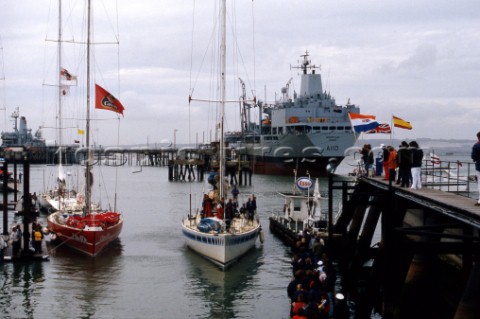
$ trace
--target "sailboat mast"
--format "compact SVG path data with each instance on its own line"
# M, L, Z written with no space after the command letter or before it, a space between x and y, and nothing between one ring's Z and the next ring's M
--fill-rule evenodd
M91 207L91 188L92 178L91 174L92 156L92 151L90 145L90 90L91 83L90 78L91 77L90 70L90 64L91 54L90 50L91 32L91 0L88 0L87 3L87 42L87 54L86 58L87 68L87 72L86 76L87 80L87 98L86 102L87 106L86 119L86 141L87 155L85 177L86 184L85 186L86 208L85 214L89 214Z
M224 113L226 94L225 84L226 80L226 0L222 0L220 15L221 21L221 32L220 36L221 40L220 47L220 73L221 77L220 86L220 147L219 174L220 180L219 185L220 187L219 196L221 200L224 196L224 179L225 157L224 132Z
M56 71L58 78L58 116L57 123L59 150L58 162L59 166L59 171L62 171L63 144L62 123L62 76L61 72L62 62L62 4L61 6L62 0L59 0L58 9L58 42L57 47L58 53L58 67Z

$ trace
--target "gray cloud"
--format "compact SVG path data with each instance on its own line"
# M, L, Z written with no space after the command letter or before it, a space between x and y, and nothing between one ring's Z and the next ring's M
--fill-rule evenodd
M480 52L478 15L480 2L470 1L425 0L410 2L396 0L384 2L372 1L264 0L266 1L229 2L229 24L236 21L236 27L229 26L229 33L236 31L238 42L228 41L229 57L235 57L239 67L230 69L229 97L236 100L240 94L237 77L241 77L248 85L248 94L254 90L259 99L271 101L290 78L295 78L291 88L298 87L297 70L290 69L307 49L314 63L322 66L324 87L343 105L348 99L360 105L362 113L375 114L380 121L388 122L393 113L414 123L414 130L394 132L402 137L446 137L471 138L478 129L476 121L480 99L478 79L480 72ZM204 98L215 88L207 76L213 64L203 57L211 57L208 46L215 36L210 29L214 19L213 2L196 2L195 15L191 2L167 0L161 2L140 0L132 2L118 2L119 52L115 46L96 46L96 80L104 82L122 101L126 109L125 118L121 119L121 141L128 144L171 137L174 129L178 129L177 139L185 142L197 134L202 136L211 130L215 112L213 106L197 103L187 104L190 83L196 83L195 94ZM5 2L0 3L0 34L2 38L7 116L18 106L33 128L54 121L55 111L52 88L41 85L56 75L55 44L44 40L56 38L56 0L49 3L26 0L13 4ZM100 41L115 41L117 34L114 1L104 0L95 11L95 40ZM85 28L73 18L82 12L79 1L63 1L66 13L65 37L79 39ZM109 119L98 123L102 144L113 143L116 122L108 112L98 112L99 117ZM80 70L81 50L77 45L72 56L64 61L84 80L85 74ZM228 130L238 129L238 104L228 104ZM119 66L121 71L119 79L115 74ZM449 125L448 131L439 122ZM236 15L232 14L233 5L237 11ZM191 129L187 129L190 115Z

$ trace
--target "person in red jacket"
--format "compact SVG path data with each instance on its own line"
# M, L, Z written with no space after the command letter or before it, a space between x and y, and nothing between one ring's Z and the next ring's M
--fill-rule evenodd
M213 217L212 208L212 201L208 196L207 194L204 194L203 203L202 202L203 213L203 217Z
M388 167L388 172L389 172L387 180L391 180L395 181L395 170L397 167L397 153L393 146L388 146L387 148L389 152L389 155L387 163ZM390 176L390 173L393 172L393 176Z
M224 218L224 213L225 201L223 197L220 202L217 206L216 215L216 217L223 220Z
M304 295L302 294L298 294L297 299L297 301L293 302L292 305L292 319L307 319L307 318L304 314L304 308L305 308L307 304L304 301Z

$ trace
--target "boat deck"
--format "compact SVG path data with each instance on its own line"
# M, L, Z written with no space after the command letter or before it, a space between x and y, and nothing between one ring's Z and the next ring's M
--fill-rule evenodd
M217 234L230 234L234 235L235 234L247 232L252 230L258 227L258 222L256 219L252 220L248 220L247 218L241 217L235 217L231 222L230 227L226 230L222 232L214 233ZM201 218L199 214L198 216L184 219L184 226L192 230L200 232L196 226L196 225L200 223Z

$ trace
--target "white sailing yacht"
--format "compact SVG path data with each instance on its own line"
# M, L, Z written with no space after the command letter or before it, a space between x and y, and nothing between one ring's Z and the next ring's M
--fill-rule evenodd
M186 245L196 252L224 269L237 260L254 246L258 237L263 238L262 229L259 218L255 211L257 205L251 205L251 198L247 210L234 211L239 205L226 196L225 165L224 116L226 97L226 90L225 86L226 76L226 0L222 0L220 7L221 32L220 55L220 97L218 101L220 112L219 129L220 127L218 182L214 185L214 189L203 195L202 211L197 211L195 215L190 214L182 220L181 226ZM189 101L196 101L190 95Z

